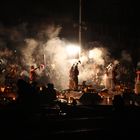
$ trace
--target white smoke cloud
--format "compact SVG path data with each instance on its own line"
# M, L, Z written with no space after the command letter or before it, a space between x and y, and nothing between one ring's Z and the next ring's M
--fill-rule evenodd
M107 50L108 49L103 48L103 45L99 46L99 44L97 41L96 44L98 44L98 47L94 47L94 48L87 51L83 53L80 59L82 63L83 64L79 67L80 69L79 82L82 83L82 81L86 81L90 83L91 84L99 84L99 86L102 82L104 73L104 69L107 58L108 60L109 54Z
M69 63L67 59L66 47L66 43L62 40L59 39L61 38L55 37L57 38L53 38L48 41L45 45L45 55L49 55L50 57L50 63L53 64L53 67L54 65L57 72L56 78L57 77L59 77L59 81L58 81L61 85L62 83L64 88L66 88L68 85L69 84L65 81L68 81L68 68Z
M49 73L51 80L54 84L56 86L62 89L64 89L68 88L69 82L69 71L72 64L77 63L80 59L81 63L78 64L79 72L79 84L80 84L84 81L86 81L93 84L94 83L101 84L104 74L104 69L108 63L108 62L112 60L112 58L110 58L110 54L106 48L108 48L107 47L97 41L92 44L92 49L83 50L81 51L79 59L68 59L66 48L68 41L66 40L62 40L59 36L60 30L61 32L62 27L53 24L51 25L45 25L47 26L40 30L36 28L36 35L29 37L27 36L23 37L26 33L26 25L22 26L21 31L19 28L14 30L14 28L12 29L10 35L15 34L9 38L11 39L9 40L15 41L17 37L20 41L24 40L22 45L23 47L20 46L20 44L16 44L19 49L19 50L23 57L21 65L28 66L34 65L37 66L43 63L45 64L46 70L46 75ZM0 51L0 56L6 55L7 54L10 56L7 52L9 51L7 49L6 52L4 52ZM123 53L123 59L127 58L130 62L130 58L128 59L128 55L127 53ZM4 42L0 42L0 46L4 46L5 45L7 47L5 43ZM42 70L37 73L41 75ZM26 71L26 76L28 75L28 71ZM113 63L117 64L117 60ZM10 29L6 32L9 33ZM38 35L42 35L39 38ZM48 69L49 66L50 72Z
M99 65L104 65L103 52L102 50L98 48L94 48L94 49L89 51L89 57L91 60L92 58L94 62Z
M46 30L47 35L49 38L50 39L57 37L58 37L59 34L62 28L61 26L49 25Z
M26 65L30 66L34 64L35 62L33 61L35 61L33 57L33 53L36 48L38 44L38 42L34 39L25 39L25 44L26 42L25 48L22 49L22 53L24 57L24 62L25 60Z

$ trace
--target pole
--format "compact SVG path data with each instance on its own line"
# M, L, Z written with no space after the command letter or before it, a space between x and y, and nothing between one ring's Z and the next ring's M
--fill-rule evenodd
M80 48L82 44L81 39L81 23L82 21L81 16L82 12L81 14L82 10L82 0L79 0L79 42Z

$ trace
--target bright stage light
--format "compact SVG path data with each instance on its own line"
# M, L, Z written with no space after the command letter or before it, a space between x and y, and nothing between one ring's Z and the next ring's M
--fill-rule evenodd
M72 44L70 44L66 46L66 50L67 52L68 58L77 59L79 59L80 52L81 50L80 46Z
M103 65L104 63L103 55L103 51L99 48L94 48L94 49L89 51L89 56L88 54L89 59L90 59L95 62L95 63L99 65Z
M102 51L100 49L96 48L94 49L89 51L89 58L92 59L90 58L96 59L100 58L102 55Z

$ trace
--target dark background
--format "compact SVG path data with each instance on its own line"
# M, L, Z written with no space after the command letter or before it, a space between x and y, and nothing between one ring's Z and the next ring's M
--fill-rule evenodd
M79 0L66 0L68 1L62 0L19 0L21 1L15 0L10 1L6 0L2 0L0 6L0 17L6 21L11 22L12 18L17 19L21 18L22 19L29 19L27 18L35 19L42 18L40 17L46 18L50 17L51 18L61 18L59 17L71 18L74 20L76 20L78 16ZM89 22L99 23L118 24L137 24L138 26L139 8L139 4L133 0L126 1L118 0L82 0L83 13L83 20Z
M131 0L127 1L117 0L82 0L82 42L84 47L88 47L91 42L96 41L100 41L111 50L114 57L119 55L122 50L127 50L131 55L136 64L139 60L139 55L140 35L139 6L138 1ZM5 26L14 26L19 24L23 22L28 22L32 27L32 24L36 24L44 22L45 23L52 23L57 24L63 27L60 37L65 38L69 40L74 42L78 41L78 33L79 11L79 0L23 0L15 1L17 0L10 1L6 0L2 0L0 6L0 23Z

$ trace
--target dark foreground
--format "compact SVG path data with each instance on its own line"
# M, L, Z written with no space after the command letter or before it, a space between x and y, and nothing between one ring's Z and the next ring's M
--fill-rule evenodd
M116 109L112 106L95 105L93 106L78 106L64 105L61 109L57 107L48 107L47 105L41 107L34 111L22 109L12 108L13 107L7 108L2 108L0 111L0 121L1 119L0 128L0 137L3 139L25 139L23 140L32 139L40 139L38 140L55 138L59 139L66 138L64 139L76 138L80 138L103 139L118 139L135 138L139 137L140 133L140 107L134 106L127 106L123 108Z

